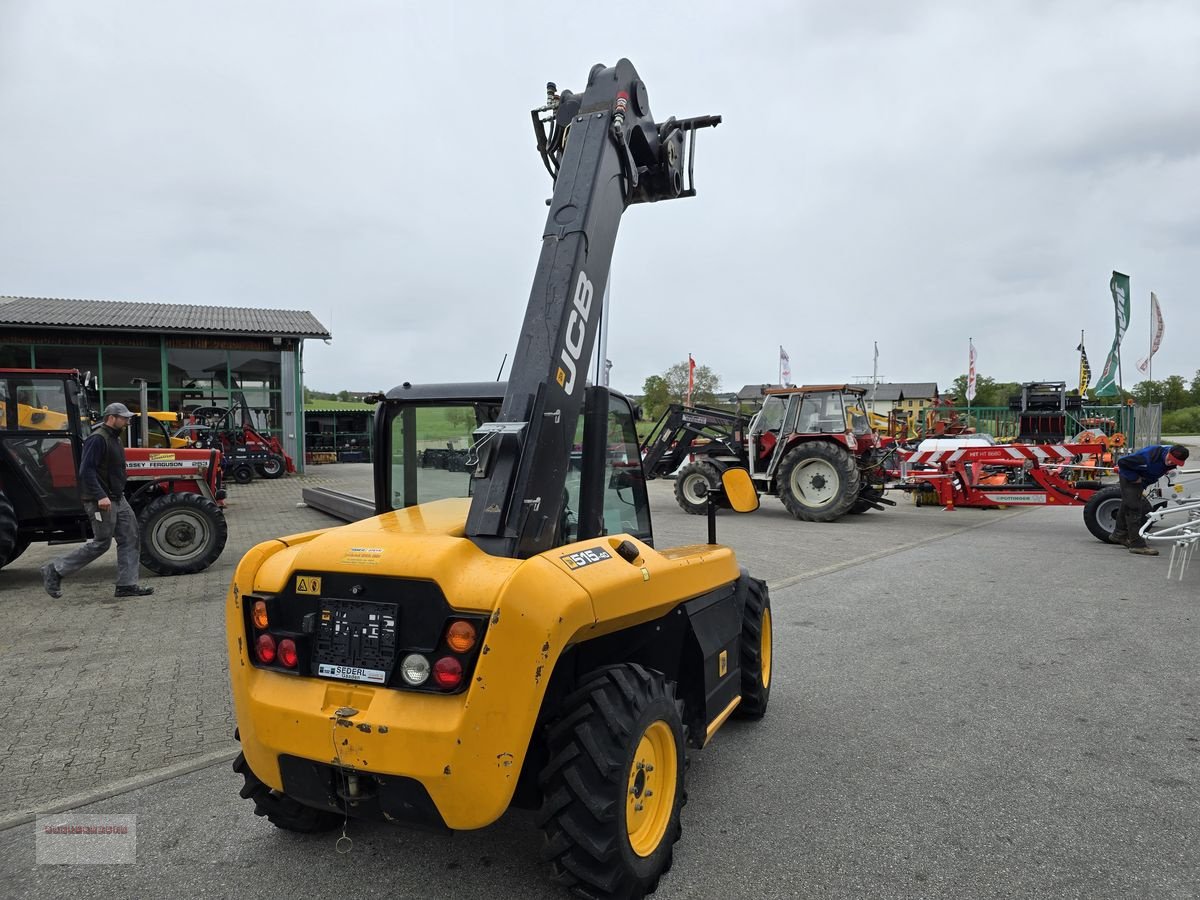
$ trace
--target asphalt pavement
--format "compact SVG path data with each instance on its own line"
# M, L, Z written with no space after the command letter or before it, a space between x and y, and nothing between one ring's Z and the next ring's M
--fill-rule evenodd
M775 629L775 676L768 715L759 723L730 722L705 750L692 753L682 839L656 897L1192 898L1198 896L1200 720L1195 650L1200 633L1199 565L1169 582L1166 558L1139 558L1089 536L1078 508L945 511L901 505L823 526L794 522L773 499L754 515L721 514L717 537L771 587ZM61 814L137 815L136 864L74 866L36 864L32 821L0 831L0 897L182 896L561 898L537 856L542 840L531 813L511 812L489 828L448 838L405 829L349 822L349 853L339 853L335 835L300 837L277 831L239 798L228 733L208 743L149 701L161 689L147 665L132 691L141 716L116 730L134 749L112 751L89 786L54 787L71 773L71 759L38 763L32 779L12 746L0 772L19 772L34 789L9 800L8 821L60 804L67 795L96 800ZM227 725L228 691L221 668L221 597L190 589L186 579L156 579L158 603L128 608L121 618L149 621L162 644L190 641L203 662L187 672L198 720ZM706 523L675 508L668 482L655 482L651 495L659 546L701 542ZM295 506L303 479L254 484L259 528L319 515ZM54 671L3 666L10 704L0 712L0 735L37 716L20 699ZM81 599L53 606L17 576L23 589L2 597L18 621L46 621L22 611L35 604L68 629ZM107 714L79 679L73 690L92 699L40 723L44 757L59 742L63 721ZM365 483L365 467L338 467L319 479L346 490ZM135 756L165 739L184 751L156 766L139 766ZM255 536L246 528L219 564L230 569ZM28 660L49 648L35 629L21 637ZM22 725L20 748L40 732Z

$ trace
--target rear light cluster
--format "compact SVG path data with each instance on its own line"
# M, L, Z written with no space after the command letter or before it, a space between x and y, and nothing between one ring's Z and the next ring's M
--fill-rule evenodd
M463 619L450 620L441 645L433 654L409 653L401 660L400 673L404 683L412 687L421 687L428 684L441 690L452 691L460 686L464 677L464 665L457 655L465 655L474 650L478 641L478 633L474 623Z
M390 683L394 686L436 691L453 692L459 689L473 666L480 639L482 622L461 618L450 618L447 623L438 646L431 652L403 652ZM255 597L249 611L249 623L252 628L252 650L254 661L261 666L297 672L301 661L297 641L306 642L308 638L295 632L280 633L278 626L272 631L271 613L266 600Z
M299 655L294 638L275 635L266 631L270 624L266 602L261 599L255 599L251 611L251 621L257 633L253 643L255 658L261 664L267 666L281 666L286 669L295 670L299 662Z

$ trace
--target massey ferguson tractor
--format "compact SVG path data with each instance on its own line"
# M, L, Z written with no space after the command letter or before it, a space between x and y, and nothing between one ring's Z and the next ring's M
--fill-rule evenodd
M747 470L758 492L778 497L795 519L814 522L832 522L844 516L895 504L883 497L886 473L881 466L880 440L870 427L865 411L864 389L844 384L767 389L763 407L747 422L740 414L721 409L675 405L668 408L642 444L647 478L675 476L675 500L686 513L704 514L707 494L719 485L723 472L735 467Z
M34 542L68 543L85 541L91 538L91 526L80 499L77 476L83 442L89 434L90 418L84 380L76 370L44 369L0 369L0 569L13 562ZM224 500L218 451L151 447L125 449L128 482L125 494L140 523L142 565L161 575L187 574L204 570L220 556L227 538L227 525L219 504Z
M403 385L376 399L375 516L343 527L267 540L251 549L238 566L227 597L227 645L241 754L233 764L257 813L284 830L311 832L340 828L349 817L453 830L485 828L513 805L539 808L545 858L556 882L587 898L639 898L653 891L671 862L686 794L686 749L705 747L732 714L758 720L766 711L772 676L771 610L766 585L741 569L731 549L714 544L656 549L631 403L619 393L585 384L620 218L629 205L693 196L691 150L697 129L718 124L719 117L653 120L645 86L628 60L593 67L583 94L549 88L547 105L533 112L539 150L555 182L535 275L508 383ZM758 501L744 471L733 471L718 488L721 502L748 512ZM471 448L462 465L442 466L428 453L465 439Z

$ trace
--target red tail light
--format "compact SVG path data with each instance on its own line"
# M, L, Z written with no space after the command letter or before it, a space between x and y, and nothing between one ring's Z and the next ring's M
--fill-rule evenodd
M433 667L433 679L438 686L444 689L452 689L458 686L462 679L462 667L458 660L452 657L444 657L436 661Z
M295 642L289 638L285 638L279 642L278 649L278 658L280 663L287 668L295 668L298 661L298 656Z
M263 634L256 640L255 647L255 651L259 661L264 664L270 664L274 662L276 655L276 640L269 634Z

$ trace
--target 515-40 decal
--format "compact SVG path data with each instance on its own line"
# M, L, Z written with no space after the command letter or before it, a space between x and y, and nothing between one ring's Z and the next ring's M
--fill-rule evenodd
M612 559L611 553L600 547L586 549L562 556L561 558L569 569L576 570L592 564Z

